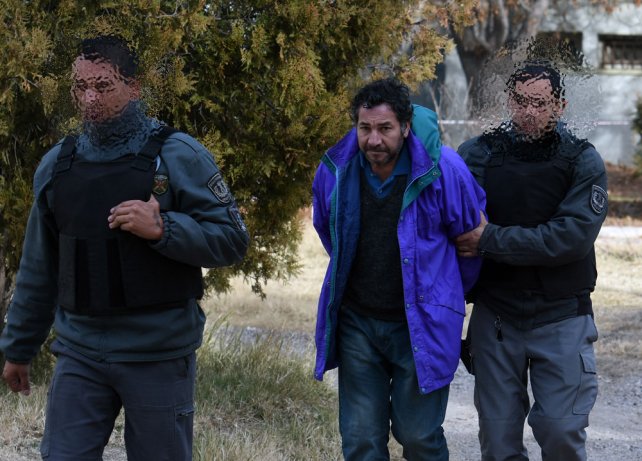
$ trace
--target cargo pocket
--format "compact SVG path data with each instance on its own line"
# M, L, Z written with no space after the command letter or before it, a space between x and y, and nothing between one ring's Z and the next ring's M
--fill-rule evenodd
M176 451L173 459L180 460L192 460L193 428L194 407L193 403L191 403L175 407L175 429L174 438L175 442L174 446Z
M598 392L596 365L595 357L594 353L580 353L581 367L581 371L580 382L575 400L573 406L573 414L584 415L589 414L595 403Z

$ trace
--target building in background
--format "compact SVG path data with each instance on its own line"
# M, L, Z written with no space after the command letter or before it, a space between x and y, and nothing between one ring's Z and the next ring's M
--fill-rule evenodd
M593 10L577 7L547 15L540 26L540 33L557 34L563 39L569 40L582 50L587 60L595 67L597 81L601 90L601 107L598 124L589 136L589 140L593 143L606 161L619 164L631 164L639 137L633 130L631 122L635 115L637 102L642 96L642 8L638 7L632 2L623 2L611 14L593 15Z

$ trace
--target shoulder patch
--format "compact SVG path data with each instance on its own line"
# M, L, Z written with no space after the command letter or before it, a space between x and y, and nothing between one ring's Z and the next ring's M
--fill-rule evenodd
M217 199L217 200L223 204L228 204L232 202L232 195L230 191L222 177L221 172L217 172L208 180L207 186Z
M598 215L603 213L606 207L608 200L608 194L604 189L597 185L593 185L592 188L590 200L590 204L593 211Z
M167 192L169 185L169 180L168 176L161 174L155 174L153 181L153 186L152 190L153 194L159 196L164 194Z
M240 212L236 205L234 205L228 208L228 212L232 220L238 229L246 233L247 233L247 228L244 222Z

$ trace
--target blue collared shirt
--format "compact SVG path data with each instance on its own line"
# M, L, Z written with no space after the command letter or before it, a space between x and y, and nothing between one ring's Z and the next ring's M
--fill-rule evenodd
M363 169L369 185L378 197L384 197L388 195L392 189L392 185L396 178L396 176L407 175L410 173L410 159L405 143L400 152L392 173L384 182L374 173L370 164L367 160L364 153L360 151L359 159L361 167Z

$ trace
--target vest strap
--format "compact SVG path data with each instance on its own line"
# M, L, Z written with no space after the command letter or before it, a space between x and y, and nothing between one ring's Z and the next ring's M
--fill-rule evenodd
M60 151L58 155L53 174L56 175L68 171L71 167L75 154L75 144L77 139L74 135L69 135L64 138Z
M143 171L148 171L155 161L160 152L163 145L167 138L172 134L179 131L169 126L162 126L159 132L151 136L147 142L133 160L131 167Z

